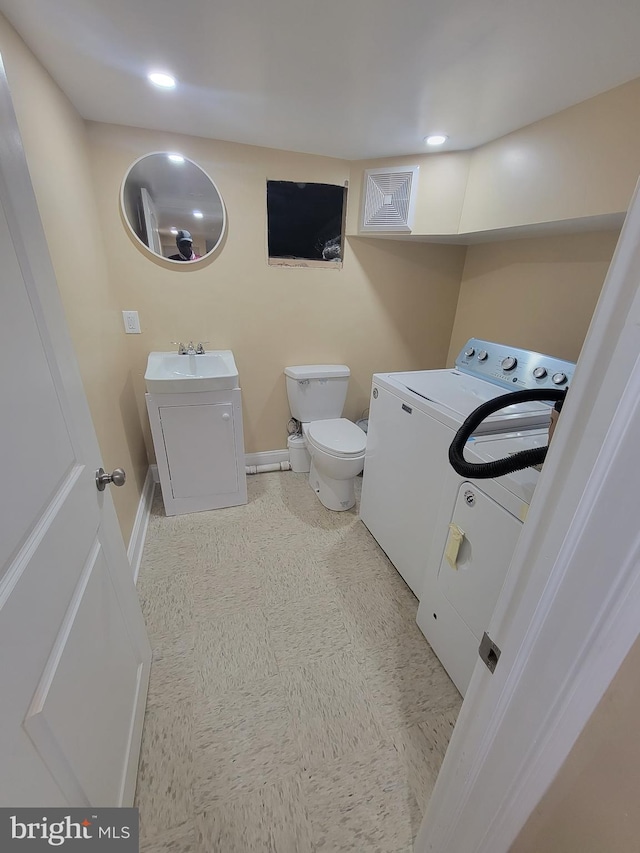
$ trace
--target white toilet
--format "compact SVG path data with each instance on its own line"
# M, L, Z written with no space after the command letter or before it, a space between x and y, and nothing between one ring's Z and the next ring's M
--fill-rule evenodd
M355 478L363 471L367 434L352 422L341 417L346 398L350 371L346 365L303 365L285 368L287 392L292 416L302 423L303 434L311 459L309 482L324 506L330 510L343 511L350 509L355 503Z

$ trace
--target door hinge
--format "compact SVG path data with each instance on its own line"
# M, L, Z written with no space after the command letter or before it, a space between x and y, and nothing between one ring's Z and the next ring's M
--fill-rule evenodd
M479 656L492 674L495 670L496 666L502 650L494 643L486 632L485 632L479 647Z

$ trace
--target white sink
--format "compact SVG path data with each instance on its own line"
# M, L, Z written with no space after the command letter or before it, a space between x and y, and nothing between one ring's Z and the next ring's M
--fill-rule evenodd
M238 385L238 373L233 354L229 349L198 354L182 355L175 352L153 352L149 354L145 379L147 390L151 393L173 393L235 389Z

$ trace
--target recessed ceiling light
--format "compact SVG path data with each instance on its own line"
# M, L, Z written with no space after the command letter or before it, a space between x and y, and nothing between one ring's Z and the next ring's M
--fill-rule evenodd
M203 218L204 214L200 211L199 210L195 210L194 209L193 214L194 217L199 219Z
M170 229L170 233L174 235L177 235L178 233L178 229L174 227L171 227Z
M162 88L171 89L176 86L176 79L171 75L164 72L152 72L147 75L150 82L156 86Z
M431 135L427 136L424 140L427 145L432 146L438 146L444 144L447 140L449 136L438 134L436 135Z
M185 162L185 158L181 155L177 154L168 154L168 158L171 162L179 164L183 164Z

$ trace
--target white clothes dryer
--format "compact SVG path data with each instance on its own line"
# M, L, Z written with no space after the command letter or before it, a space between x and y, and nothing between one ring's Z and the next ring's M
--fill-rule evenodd
M470 339L460 353L453 369L377 374L373 375L360 513L360 517L415 595L420 598L439 507L443 483L449 468L448 449L455 434L468 415L484 402L511 391L535 388L566 388L573 374L574 364L537 353L477 339ZM499 433L548 427L551 406L542 401L511 406L489 417L478 432Z
M515 549L539 475L538 469L528 468L494 479L466 480L449 467L445 479L417 617L418 625L463 697L478 657L478 648L489 623ZM466 444L465 457L471 463L495 461L520 451L547 446L548 429L473 437Z

